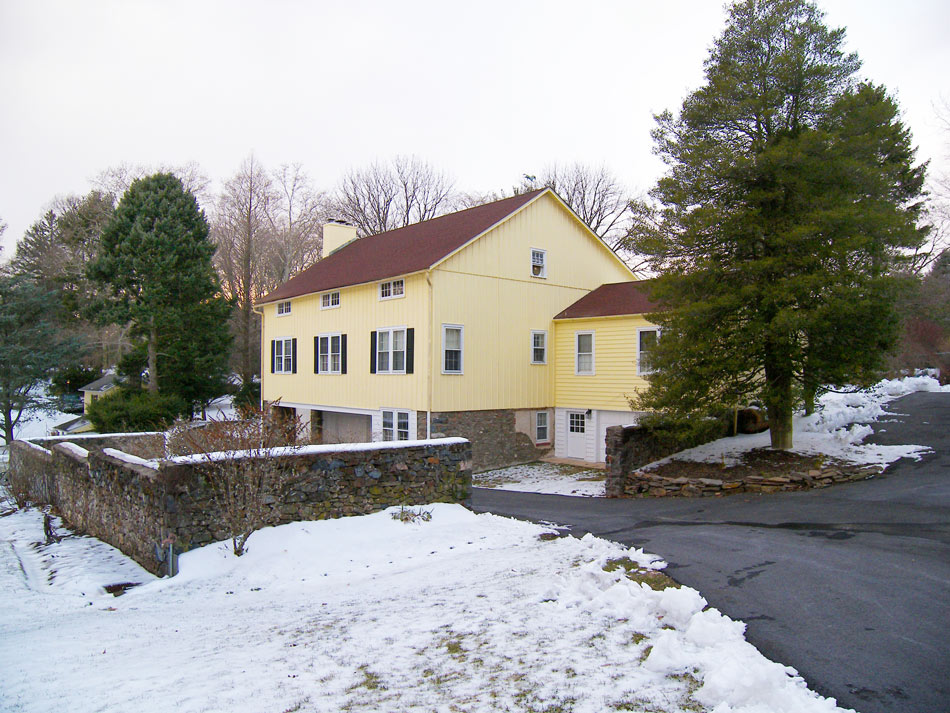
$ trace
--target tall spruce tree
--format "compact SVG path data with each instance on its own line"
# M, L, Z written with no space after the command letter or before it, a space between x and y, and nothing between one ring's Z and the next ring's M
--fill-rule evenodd
M208 224L193 195L185 190L180 180L172 174L159 173L133 182L122 198L112 219L102 233L98 259L89 268L90 276L108 288L110 299L102 305L102 314L107 320L120 324L131 323L134 335L144 340L147 346L150 390L183 397L194 408L223 392L230 342L227 323L231 305L221 296L218 279L212 265L214 246L210 241Z
M883 88L857 82L858 57L843 52L844 29L827 29L821 12L807 0L743 0L731 6L726 26L705 63L705 84L686 98L678 117L667 112L657 116L656 151L670 168L651 193L660 208L644 211L631 247L648 256L658 275L653 288L667 310L657 316L663 332L654 357L657 370L637 407L695 414L760 398L768 410L773 448L792 447L792 413L799 398L812 399L819 383L863 383L873 378L899 331L893 305L903 253L920 245L927 231L918 227L925 167L915 165L910 135L899 120L898 108Z

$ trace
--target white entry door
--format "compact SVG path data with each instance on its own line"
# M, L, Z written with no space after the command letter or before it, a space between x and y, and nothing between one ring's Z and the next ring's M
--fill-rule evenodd
M568 418L567 449L567 457L571 458L584 459L586 456L587 425L585 412L575 412L569 411L567 414Z

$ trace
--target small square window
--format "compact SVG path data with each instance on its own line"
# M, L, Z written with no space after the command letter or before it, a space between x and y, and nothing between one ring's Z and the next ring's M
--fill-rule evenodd
M380 290L379 294L381 300L397 298L405 295L405 287L403 279L389 281L383 282L379 285Z
M544 411L536 412L536 442L540 443L549 441L548 422L548 412Z
M291 312L291 301L286 301L277 303L277 315L280 316L292 313Z
M340 303L340 292L332 292L330 293L324 293L321 297L321 309L329 309L339 307Z
M546 251L539 249L531 249L531 275L534 277L542 278L546 277Z
M547 331L531 331L531 364L546 364L546 353Z

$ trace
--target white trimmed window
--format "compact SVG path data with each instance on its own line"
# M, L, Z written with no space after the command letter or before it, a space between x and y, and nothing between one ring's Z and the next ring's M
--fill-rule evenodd
M546 278L546 250L532 248L531 253L531 277Z
M273 373L278 374L289 374L293 373L293 338L280 338L273 341Z
M659 330L654 328L643 328L638 330L638 338L637 371L638 375L650 375L654 370L651 357L652 352L657 343L659 335Z
M408 411L386 410L382 410L382 441L409 440L409 425L410 421Z
M406 328L393 328L378 330L376 340L376 373L406 373Z
M403 297L405 293L404 279L399 279L380 283L379 288L379 298L382 300Z
M576 332L576 350L575 373L579 375L590 375L594 374L594 332Z
M442 324L442 344L443 352L442 373L449 374L463 374L463 326L459 325Z
M545 442L549 442L548 411L540 411L536 413L536 436L535 441L539 443Z
M531 364L546 364L547 344L547 331L531 331Z
M342 363L342 334L326 334L318 336L318 349L319 373L324 374L340 374Z
M291 313L291 301L278 302L276 308L278 316L282 316Z
M337 290L337 292L324 293L321 297L321 309L328 309L335 308L340 306L340 294Z

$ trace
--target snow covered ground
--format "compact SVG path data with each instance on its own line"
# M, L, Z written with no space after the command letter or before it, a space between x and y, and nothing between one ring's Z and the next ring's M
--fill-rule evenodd
M884 467L903 457L920 458L928 449L919 445L883 446L862 443L873 431L868 424L892 415L885 408L887 403L910 393L921 391L950 393L950 386L942 386L931 375L881 381L868 391L849 393L826 393L819 398L815 414L809 417L799 416L794 419L794 451L807 455L820 454L843 461ZM534 463L484 472L474 476L475 486L517 491L592 497L605 497L603 472L547 463ZM770 447L768 431L761 433L721 439L684 451L646 466L657 466L672 459L734 464L740 460L743 454L753 449Z
M492 470L474 474L473 479L474 486L504 490L577 496L582 497L605 497L605 472L601 470L580 468L568 465L538 462Z
M182 555L179 577L157 580L112 549L89 537L71 537L43 546L42 514L33 509L0 516L0 591L5 592L0 627L0 710L26 712L284 711L605 711L618 710L804 713L837 711L833 702L809 691L792 669L767 660L743 638L744 625L708 608L700 593L687 588L650 589L608 563L621 559L634 573L648 574L664 565L648 554L589 536L541 539L544 527L445 505L432 505L430 521L399 522L389 512L331 521L295 523L254 533L243 558L235 558L222 543ZM104 592L103 584L142 582L117 599Z
M920 391L950 393L950 385L942 386L931 376L917 376L891 380L883 380L869 390L850 393L825 393L820 397L814 414L810 416L797 415L794 420L793 451L807 455L823 455L840 460L863 465L877 465L882 468L904 457L918 459L930 449L919 445L883 446L863 443L864 439L873 433L873 429L867 424L891 415L884 407L891 401L908 394ZM767 448L770 444L770 433L766 432L725 438L670 456L677 459L733 464L747 451L757 448Z

